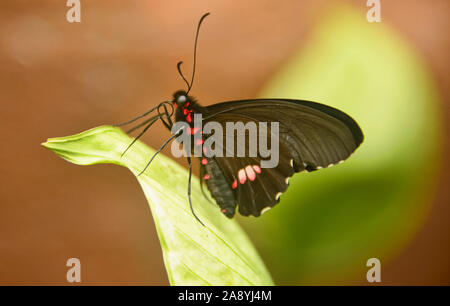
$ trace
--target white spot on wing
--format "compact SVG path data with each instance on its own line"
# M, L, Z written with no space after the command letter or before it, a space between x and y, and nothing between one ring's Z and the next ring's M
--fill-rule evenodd
M261 215L265 213L266 212L272 208L269 206L266 207L261 210Z
M280 197L282 194L283 193L279 192L275 195L275 200L277 200L278 201Z

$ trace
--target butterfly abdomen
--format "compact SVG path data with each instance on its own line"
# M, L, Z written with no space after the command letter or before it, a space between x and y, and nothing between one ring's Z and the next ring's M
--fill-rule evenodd
M236 203L235 194L225 177L216 161L212 158L202 158L202 165L205 169L205 175L203 179L206 183L208 188L210 191L212 196L220 207L222 213L224 213L227 217L231 218L235 215Z

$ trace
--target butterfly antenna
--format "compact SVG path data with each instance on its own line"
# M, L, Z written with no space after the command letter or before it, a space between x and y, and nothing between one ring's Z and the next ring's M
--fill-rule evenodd
M177 63L177 69L180 75L187 85L188 89L190 88L190 85L186 78L184 76L181 70L181 65L184 63L181 61Z
M187 93L189 93L189 92L192 87L194 79L196 66L196 61L197 45L200 28L203 21L210 13L209 12L205 14L204 14L199 21L196 32L195 40L194 45L193 67L193 68L191 81L188 87Z

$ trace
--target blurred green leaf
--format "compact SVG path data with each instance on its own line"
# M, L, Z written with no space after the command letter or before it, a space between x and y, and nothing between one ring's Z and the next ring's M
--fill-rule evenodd
M244 225L248 226L253 240L259 247L277 283L282 284L309 283L335 283L352 279L365 281L366 261L372 257L378 257L383 265L411 239L426 216L432 193L439 156L440 137L439 132L440 118L436 110L439 99L432 81L420 60L400 36L383 23L368 23L363 12L355 11L345 6L332 7L329 13L324 15L319 26L308 42L267 85L261 95L265 97L276 97L312 100L336 107L351 115L360 125L365 135L365 142L344 164L312 173L295 175L291 182L291 186L282 197L279 205L257 220L242 218Z
M216 206L212 205L202 196L197 178L193 177L193 204L197 215L205 223L206 227L202 226L193 216L189 207L187 195L188 174L186 170L176 163L159 153L145 173L137 177L150 206L157 230L169 279L172 285L273 285L271 278L255 249L245 234L234 220L227 219ZM121 159L121 154L130 143L133 140L119 129L109 126L102 126L71 136L50 139L42 145L68 161L80 165L88 165L102 163L112 163L126 167L136 175L143 169L154 152L138 140Z

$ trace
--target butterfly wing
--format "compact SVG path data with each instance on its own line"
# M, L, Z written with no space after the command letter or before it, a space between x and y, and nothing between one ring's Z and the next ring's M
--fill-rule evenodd
M204 122L214 121L219 122L230 121L235 122L242 118L247 118L257 122L279 122L280 128L280 141L288 144L289 150L296 164L303 162L312 169L328 166L342 161L349 157L363 141L363 134L357 123L348 115L332 107L310 101L271 99L269 100L247 100L219 103L206 108L206 117L204 114Z
M251 157L218 157L208 158L208 162L204 167L203 171L210 175L206 185L226 216L233 217L237 202L240 214L258 216L267 209L275 205L279 200L281 194L287 189L289 178L296 172L304 170L311 171L330 166L343 161L350 156L363 140L363 134L356 122L349 116L334 108L322 104L306 101L271 99L269 100L246 100L221 103L206 107L203 117L203 125L209 122L214 121L221 124L226 135L226 122L253 122L257 124L263 122L279 122L279 158L278 165L273 168L261 168L261 156ZM245 150L248 152L248 143Z

